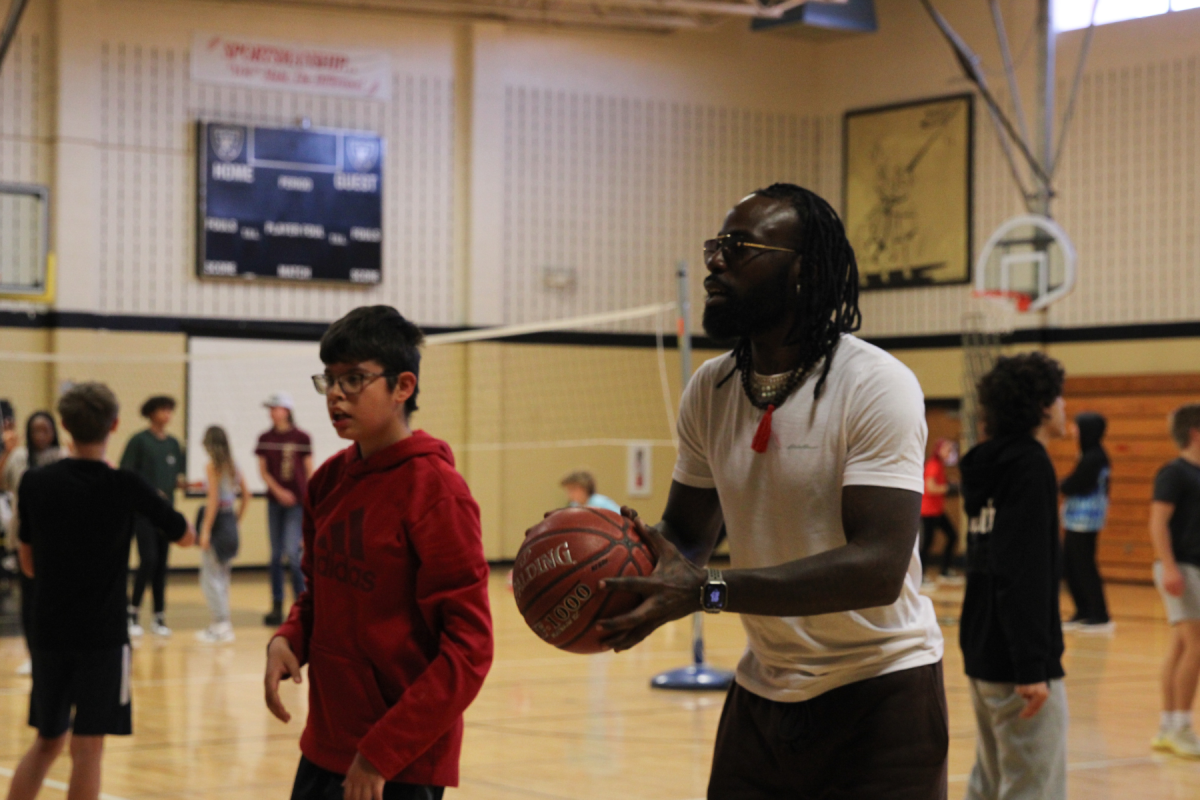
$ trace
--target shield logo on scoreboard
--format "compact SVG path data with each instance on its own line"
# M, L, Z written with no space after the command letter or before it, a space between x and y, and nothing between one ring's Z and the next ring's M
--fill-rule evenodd
M374 168L379 159L379 141L374 139L355 138L347 137L345 141L345 152L348 165L356 172L367 172Z
M210 131L210 142L213 150L219 159L226 162L232 162L241 156L245 142L245 129L237 126L211 126Z

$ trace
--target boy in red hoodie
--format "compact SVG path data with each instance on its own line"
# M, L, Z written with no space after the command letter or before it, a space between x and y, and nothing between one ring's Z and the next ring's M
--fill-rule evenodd
M277 692L281 678L301 682L300 666L309 664L310 708L291 800L437 800L446 786L457 786L464 712L481 687L492 660L493 644L487 591L488 569L482 549L479 512L446 444L408 426L409 415L416 410L421 332L390 306L359 307L329 327L321 340L320 355L327 369L312 380L325 397L334 429L355 444L327 461L311 478L305 503L303 571L308 585L268 647L265 689L267 707L284 723L291 719Z

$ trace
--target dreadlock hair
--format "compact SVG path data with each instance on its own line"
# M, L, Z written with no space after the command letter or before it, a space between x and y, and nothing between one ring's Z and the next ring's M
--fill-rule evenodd
M786 339L786 344L803 344L801 363L778 396L786 397L806 378L815 365L824 359L824 365L814 391L814 398L818 400L831 368L833 355L842 334L857 331L861 326L861 314L858 306L859 280L856 257L846 235L842 221L830 204L810 190L790 183L776 183L752 193L769 199L789 201L797 213L798 221L797 241L801 262L796 320ZM734 347L735 370L741 370L743 386L752 403L758 404L749 388L753 366L751 341L744 337Z

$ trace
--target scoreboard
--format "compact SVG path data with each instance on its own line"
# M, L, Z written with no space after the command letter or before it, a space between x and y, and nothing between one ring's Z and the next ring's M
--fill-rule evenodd
M272 128L202 121L198 125L198 212L197 275L206 278L272 279L293 282L327 281L373 285L382 281L382 178L383 140L375 133L337 130Z

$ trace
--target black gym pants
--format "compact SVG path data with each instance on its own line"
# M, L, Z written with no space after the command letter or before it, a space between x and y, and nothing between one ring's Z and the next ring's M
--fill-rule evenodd
M297 772L292 793L291 800L341 800L343 796L342 784L346 776L321 768L302 756ZM383 800L441 800L444 793L444 787L425 786L390 782L385 784L383 792Z
M1069 590L1076 607L1076 613L1073 621L1094 624L1102 624L1110 621L1102 580L1096 562L1098 531L1080 532L1067 530L1065 534L1063 546L1064 552L1064 573Z
M941 530L946 540L941 563L940 574L944 576L949 573L956 551L958 540L957 532L945 513L935 517L925 516L921 517L922 530L921 535L920 558L923 570L927 565L927 560L932 543L937 530Z
M804 702L789 703L770 701L735 684L728 694L719 726L707 799L712 800L875 800L946 800L947 788L948 719L941 662L844 685Z
M132 597L130 603L135 608L140 608L147 583L150 583L153 596L154 614L162 614L165 610L165 589L168 566L169 542L164 532L156 527L148 518L138 514L134 520L135 534L139 556L139 565L136 572Z

